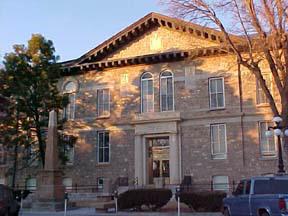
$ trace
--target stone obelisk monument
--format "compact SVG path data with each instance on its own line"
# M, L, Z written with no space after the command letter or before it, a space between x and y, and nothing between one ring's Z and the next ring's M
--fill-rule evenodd
M62 183L62 179L63 173L59 168L58 145L57 119L57 114L53 109L49 114L48 136L47 138L45 158L45 165L44 169L39 171L37 177L37 182L36 201L33 205L33 208L40 210L58 211L63 209L64 205L64 187Z

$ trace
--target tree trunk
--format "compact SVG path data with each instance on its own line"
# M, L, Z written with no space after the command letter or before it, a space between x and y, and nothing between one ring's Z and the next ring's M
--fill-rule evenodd
M44 169L45 163L45 142L43 142L43 139L41 131L41 127L39 123L39 117L37 114L35 123L36 127L36 132L38 141L40 156L41 163Z
M18 161L18 153L19 137L19 113L18 108L17 106L16 115L16 138L17 142L15 143L14 150L13 159L14 159L13 163L12 178L12 188L15 188L16 176Z

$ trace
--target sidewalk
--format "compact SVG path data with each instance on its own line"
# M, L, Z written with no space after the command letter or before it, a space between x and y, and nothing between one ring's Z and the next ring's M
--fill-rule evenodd
M128 212L124 212L122 211L117 213L109 213L97 212L96 213L95 208L78 208L80 209L68 210L66 216L117 216L146 216L177 216L177 212ZM51 213L53 212L38 212L27 210L25 210L21 212L20 211L19 216L36 216L40 215L45 216L64 216L64 211L57 212ZM180 214L182 215L180 216L222 216L222 214L220 213L198 213L184 212Z

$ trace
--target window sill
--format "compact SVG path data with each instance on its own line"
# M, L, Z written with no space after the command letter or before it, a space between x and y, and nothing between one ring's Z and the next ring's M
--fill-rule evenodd
M75 121L76 118L72 118L74 119L65 119L64 122L71 122Z
M97 162L96 167L109 167L111 165L110 162L106 162L108 163L98 163Z
M264 155L260 156L259 160L263 161L276 160L278 159L278 157L274 155Z
M260 108L263 107L270 107L269 103L258 103L260 104L256 104L257 109L259 106Z
M227 160L227 157L226 156L222 158L213 157L212 155L211 160L215 161L218 160Z
M209 108L209 111L218 111L225 110L227 108L225 107L220 107L218 108Z
M110 115L106 116L97 116L96 119L106 119L110 118Z
M160 110L161 113L164 113L175 112L174 108L173 110Z

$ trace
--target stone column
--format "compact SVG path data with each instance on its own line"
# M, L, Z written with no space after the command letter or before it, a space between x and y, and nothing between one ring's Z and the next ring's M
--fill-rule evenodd
M135 135L135 164L135 179L137 179L138 183L138 185L143 185L143 168L144 170L143 161L143 157L144 155L142 143L142 137L139 135Z
M53 109L49 114L48 134L47 139L45 158L45 165L44 169L38 171L37 176L37 184L36 197L36 201L32 203L32 208L35 210L43 210L54 211L63 210L64 206L64 187L62 183L62 177L63 175L62 170L59 169L58 146L57 118L56 112Z
M169 157L170 175L170 184L179 184L180 182L180 178L179 173L180 169L179 164L179 153L178 138L177 134L171 134L169 137L169 146L170 144Z

